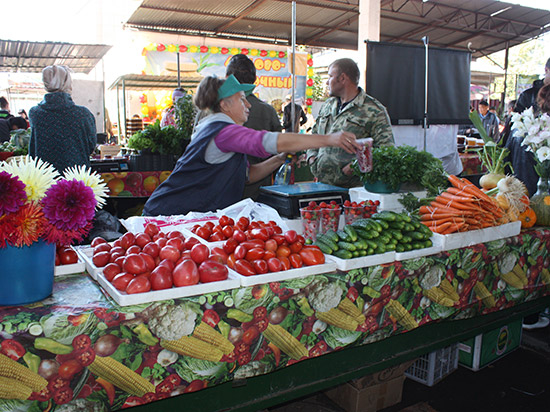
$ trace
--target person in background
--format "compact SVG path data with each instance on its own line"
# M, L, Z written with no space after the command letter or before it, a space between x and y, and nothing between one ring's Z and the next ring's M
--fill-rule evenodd
M21 129L26 130L28 127L27 122L24 118L17 116L13 116L7 119L0 119L0 143L7 141L10 141L11 137L11 132L17 130Z
M18 115L24 119L27 123L27 127L31 126L30 125L30 124L27 113L26 112L24 109L20 109L18 112Z
M97 141L95 118L87 107L76 105L71 98L72 86L71 70L67 67L54 65L43 68L42 75L44 86L47 92L41 102L30 109L29 116L31 127L31 135L29 145L29 154L33 157L37 157L53 165L59 172L63 172L66 168L77 165L83 165L90 166L90 156L95 148Z
M246 181L255 182L270 174L284 163L286 153L324 146L339 147L351 154L359 147L353 133L341 132L324 135L303 135L288 133L258 131L242 126L247 121L250 107L244 93L251 93L255 86L251 84L240 84L234 75L230 75L224 80L213 76L205 77L201 82L193 99L199 110L209 110L211 114L203 118L199 123L184 154L179 159L173 172L151 195L145 205L143 214L147 216L185 214L191 211L205 212L222 209L240 200ZM268 159L256 164L249 164L246 159L248 154Z
M273 132L281 132L281 128L280 121L275 109L269 104L261 100L253 94L249 94L246 98L250 106L248 119L242 126L255 130L263 130ZM255 84L257 76L256 73L256 68L252 60L243 54L237 54L231 58L226 69L226 76L233 75L240 83L251 84ZM255 200L258 198L261 186L267 186L271 185L271 174L257 182L246 184L243 192L242 199L249 198ZM246 157L251 164L256 164L266 160L262 158L250 155Z
M6 119L13 116L10 112L10 106L8 101L4 96L0 97L0 119Z
M500 121L497 116L497 115L489 111L489 105L487 101L481 100L478 107L479 116L486 131L489 138L496 142L499 137L499 132L498 128Z
M180 87L174 90L172 94L172 105L168 108L163 111L162 116L160 123L160 127L170 126L177 127L176 121L175 117L176 111L175 105L178 100L185 95L185 90Z
M395 145L389 116L384 106L376 99L368 95L358 86L360 74L358 66L352 59L345 58L334 61L329 67L327 83L330 95L321 108L315 124L311 133L326 134L344 130L354 133L357 138L363 138L372 137L374 147L389 145ZM347 152L336 147L327 147L318 149L308 150L307 159L313 174L320 182L348 188L362 186L359 178L353 174L350 166L356 154Z
M514 100L509 101L507 105L507 112L504 118L504 127L501 133L500 134L500 142L505 146L511 132L511 128L512 124L511 121L512 115L514 112L515 106L517 102L518 101L514 99Z
M517 100L517 102L514 111L518 113L522 113L522 112L530 107L534 107L534 111L537 112L539 108L538 106L537 99L538 94L543 85L550 83L550 57L545 64L545 75L543 79L534 81L531 88L527 89L521 93Z
M291 103L291 97L290 95L285 98L286 104L283 110L283 127L285 132L289 132L298 133L301 126L305 124L308 120L306 114L302 108L302 106L296 102ZM292 106L294 106L295 113L294 130L292 128Z

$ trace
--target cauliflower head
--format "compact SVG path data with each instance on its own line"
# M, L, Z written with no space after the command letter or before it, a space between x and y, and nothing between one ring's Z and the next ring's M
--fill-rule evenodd
M176 340L184 336L190 335L194 330L197 317L197 313L187 306L181 305L159 304L150 311L148 322L149 329L158 337L165 340Z
M320 282L311 289L308 298L310 304L314 310L321 312L326 312L335 307L339 304L342 298L343 290L337 283L328 283Z

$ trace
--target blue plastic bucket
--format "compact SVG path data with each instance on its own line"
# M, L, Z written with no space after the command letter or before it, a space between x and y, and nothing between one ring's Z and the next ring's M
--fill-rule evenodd
M0 305L17 305L30 303L40 301L52 294L55 266L55 244L48 244L41 240L29 246L17 247L9 246L0 249Z

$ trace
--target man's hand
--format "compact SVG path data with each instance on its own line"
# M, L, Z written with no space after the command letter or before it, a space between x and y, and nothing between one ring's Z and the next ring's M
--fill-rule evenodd
M355 135L352 133L344 131L328 134L330 141L329 145L335 147L339 147L349 153L354 153L356 149L361 149L361 147L356 141Z
M353 174L353 170L351 168L351 163L350 163L346 165L342 168L342 172L344 175L351 176Z

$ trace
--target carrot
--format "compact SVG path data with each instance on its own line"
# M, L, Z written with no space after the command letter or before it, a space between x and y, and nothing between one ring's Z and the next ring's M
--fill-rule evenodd
M461 212L460 210L452 208L445 207L443 206L439 207L435 206L422 206L418 209L420 214L442 213L451 213L460 214Z
M443 191L439 196L441 196L450 200L453 200L459 202L468 204L469 203L473 203L479 200L472 196L461 196L453 194L447 191Z
M444 223L450 222L454 223L455 218L451 217L447 218L445 218L434 220L425 221L422 223L429 225L429 227L433 227L442 225Z
M436 220L444 218L454 218L458 216L460 216L455 213L427 213L429 214L425 214L421 215L420 219L421 221Z
M451 222L447 222L437 227L434 227L428 226L430 229L431 230L436 233L442 234L443 230L444 231L453 225L453 223ZM423 223L425 223L424 221Z
M469 204L447 198L441 195L437 196L435 200L440 203L445 205L448 207L450 207L461 210L474 210L474 211L479 209L479 206L478 206L474 204Z
M462 213L463 211L460 210L453 207L451 207L444 203L438 202L436 197L436 200L432 201L430 204L431 207L438 208L447 209L448 211L452 211L457 213L458 214Z

